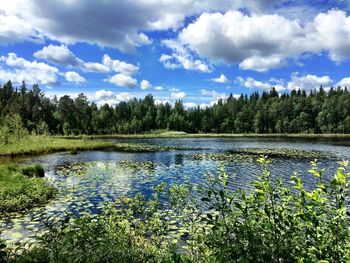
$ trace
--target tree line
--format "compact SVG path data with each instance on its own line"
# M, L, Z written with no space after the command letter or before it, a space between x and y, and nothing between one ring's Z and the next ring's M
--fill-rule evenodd
M293 89L290 93L280 94L273 88L262 93L254 92L248 96L242 94L237 98L231 94L226 100L220 100L212 106L204 108L197 107L186 109L179 99L173 106L169 103L161 104L156 104L151 93L142 99L133 99L127 102L121 102L114 106L106 104L99 107L82 93L74 99L67 95L51 99L45 96L38 85L33 85L29 90L24 82L17 88L9 81L0 87L0 114L2 122L10 116L19 116L25 128L30 132L41 134L45 133L70 135L85 134L140 133L161 129L181 131L192 133L332 133L350 133L350 94L347 88L332 88L327 92L321 87L308 92Z

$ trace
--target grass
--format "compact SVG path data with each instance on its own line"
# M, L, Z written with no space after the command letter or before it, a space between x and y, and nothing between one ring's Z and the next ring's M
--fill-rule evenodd
M268 159L261 157L257 160L261 165L259 178L251 183L252 188L246 191L233 189L226 170L221 169L218 177L209 174L208 179L198 188L193 188L189 185L172 185L165 182L155 186L152 196L148 198L140 194L133 197L122 197L115 202L105 206L100 214L95 215L87 213L80 217L69 216L47 225L47 230L43 235L37 236L37 243L32 246L25 246L5 249L2 257L5 262L122 262L172 262L177 263L211 262L215 263L234 262L350 262L349 229L350 225L349 198L350 174L348 161L340 162L333 178L329 181L323 179L323 170L318 169L317 162L311 162L309 173L317 180L316 185L308 189L304 187L303 180L295 173L290 178L291 187L286 185L280 180L274 180L271 176Z
M54 197L56 190L54 187L49 184L45 178L40 178L43 168L38 168L38 165L23 168L14 164L7 165L0 165L0 218L10 213L22 212L45 203L50 199ZM24 175L25 172L31 170L31 177ZM34 175L35 171L37 171L37 175Z
M68 140L63 138L59 138L50 136L31 136L26 139L13 144L4 145L0 147L0 156L7 157L22 155L32 155L48 153L62 151L71 151L71 152L83 150L98 150L113 149L115 143L93 140L86 140L80 139Z
M117 143L100 140L98 140L93 137L78 137L72 138L48 136L31 136L26 139L19 141L16 143L4 145L0 147L0 157L12 157L24 155L36 155L64 151L68 151L72 154L76 154L78 151L93 150L109 150L123 152L153 152L177 150L192 150L196 148L184 147L178 147L162 146L133 143Z

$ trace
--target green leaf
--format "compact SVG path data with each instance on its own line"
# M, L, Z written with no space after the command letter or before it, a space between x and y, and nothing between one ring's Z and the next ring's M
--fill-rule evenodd
M338 169L337 172L337 179L340 184L345 185L346 183L346 176L342 170L340 169Z

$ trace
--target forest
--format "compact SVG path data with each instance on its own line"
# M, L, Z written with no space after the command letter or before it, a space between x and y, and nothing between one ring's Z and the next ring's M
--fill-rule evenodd
M59 98L49 99L36 83L29 89L24 82L18 88L9 81L0 87L0 116L2 121L7 116L19 116L27 130L36 134L54 134L75 135L84 134L143 133L156 130L168 130L183 131L189 133L329 133L350 133L350 94L346 87L331 88L327 93L322 86L308 93L300 90L293 90L288 93L280 94L272 87L270 91L265 91L261 93L255 92L249 95L241 94L238 99L231 94L226 100L220 100L212 106L204 108L197 107L186 109L181 101L176 101L174 105L167 103L157 105L151 93L142 99L134 99L111 106L107 104L98 107L95 103L88 100L87 96L82 93L75 98L66 95Z

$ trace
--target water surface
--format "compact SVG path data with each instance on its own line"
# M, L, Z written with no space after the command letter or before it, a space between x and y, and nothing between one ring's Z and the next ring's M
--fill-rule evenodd
M338 145L329 141L295 140L274 138L182 138L164 139L122 139L113 141L133 142L166 146L177 146L199 148L204 150L184 151L175 151L151 153L128 153L95 151L79 152L76 156L65 152L19 159L16 161L23 164L39 163L43 165L46 172L45 176L59 189L59 196L44 207L37 208L20 217L3 220L2 224L3 232L2 237L11 242L24 240L42 229L42 223L37 218L41 215L64 215L68 213L79 215L85 212L98 213L107 203L115 201L120 196L132 196L138 193L142 193L148 196L152 193L152 188L161 182L171 184L188 183L193 185L200 184L205 180L208 174L217 175L219 168L223 166L230 176L230 189L249 188L249 183L259 176L259 166L253 157L249 157L232 162L215 160L209 158L195 159L193 155L199 153L224 153L232 149L255 148L273 148L278 149L287 148L308 151L320 152L330 157L322 161L321 167L325 169L330 176L337 166L336 160L350 159L349 147ZM311 160L306 158L289 159L283 158L274 158L270 167L274 177L282 177L288 183L290 175L294 172L299 172L307 186L313 184L315 180L307 171ZM135 162L136 165L127 165Z

